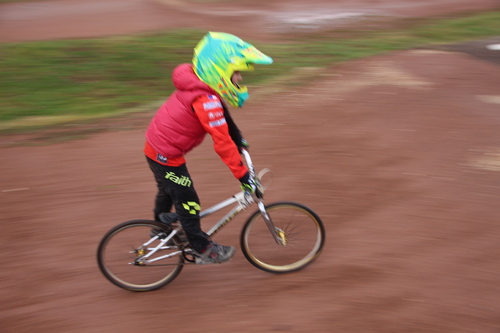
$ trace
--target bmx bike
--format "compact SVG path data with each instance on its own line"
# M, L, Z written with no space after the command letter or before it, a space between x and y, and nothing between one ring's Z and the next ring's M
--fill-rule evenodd
M233 196L201 212L199 218L203 218L234 204L235 206L206 233L209 237L213 236L237 215L254 204L259 207L244 223L240 237L241 250L247 260L256 267L267 272L282 273L296 271L305 267L320 255L325 241L325 228L319 216L310 208L300 203L284 201L265 205L262 197L248 192L239 192ZM132 291L151 291L161 288L174 280L186 264L195 264L194 253L187 240L183 230L174 213L168 213L169 219L158 221L138 219L125 222L114 227L106 233L100 242L97 252L97 262L102 273L110 282L121 288ZM261 178L270 170L264 169L256 176L250 154L244 149L242 153L251 176L256 182L262 195L265 189L261 184Z

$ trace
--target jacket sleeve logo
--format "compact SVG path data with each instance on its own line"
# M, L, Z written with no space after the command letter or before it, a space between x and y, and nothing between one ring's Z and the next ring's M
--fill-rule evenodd
M222 107L222 105L220 101L209 101L211 102L207 102L203 103L203 106L205 111L209 111L215 109L221 109Z

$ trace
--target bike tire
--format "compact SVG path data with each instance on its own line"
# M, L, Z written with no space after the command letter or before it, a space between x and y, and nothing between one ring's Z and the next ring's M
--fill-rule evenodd
M140 255L144 243L151 239L151 230L158 228L168 233L169 228L160 222L149 220L132 220L120 224L108 231L102 239L97 250L97 258L99 269L110 282L119 287L127 290L139 292L156 290L166 285L175 279L183 268L184 260L182 253L179 249L181 241L177 236L173 237L174 246L171 246L171 249L158 251L157 256L176 252L181 252L170 258L159 260L157 264L149 264L139 265L136 260ZM158 245L159 240L155 240L150 246Z
M287 243L283 245L278 244L274 239L260 211L253 213L244 224L240 238L241 249L246 259L254 266L265 271L275 273L285 273L300 270L312 262L321 254L325 241L325 229L323 223L317 214L310 208L302 204L294 202L277 202L266 206L266 211L271 218L275 227L282 231Z

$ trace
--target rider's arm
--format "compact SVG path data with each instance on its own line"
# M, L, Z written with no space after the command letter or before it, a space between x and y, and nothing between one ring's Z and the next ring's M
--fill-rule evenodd
M239 129L233 120L230 114L228 109L223 105L224 112L224 116L226 120L228 127L229 133L233 141L234 141L236 145L239 149L244 148L248 149L248 143L243 137Z
M214 149L221 159L229 168L237 179L244 177L248 171L242 160L237 147L230 134L222 103L218 97L214 95L203 95L196 100L192 105L193 109L205 130L211 135L214 143Z

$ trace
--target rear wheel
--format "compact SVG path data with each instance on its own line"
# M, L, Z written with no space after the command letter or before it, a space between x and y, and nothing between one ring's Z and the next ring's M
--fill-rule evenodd
M243 228L240 240L242 251L248 261L261 270L276 273L284 273L299 270L314 261L320 255L325 239L325 230L322 222L318 215L311 209L301 204L292 202L278 202L265 207L274 225L275 232L284 240L283 244L278 244L272 235L260 211L255 212L247 221Z
M121 224L113 228L104 236L99 245L97 253L97 260L102 273L112 283L124 289L134 291L149 291L161 288L176 278L183 268L184 261L182 253L180 239L176 236L164 246L149 257L144 257L159 245L161 238L165 238L171 231L169 227L159 222L147 220L132 220ZM163 256L163 259L156 261L150 261Z

